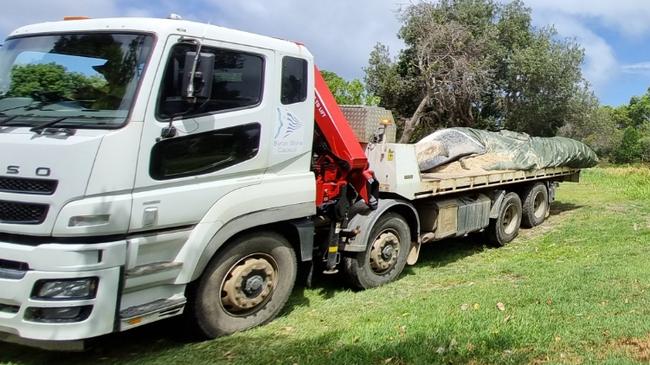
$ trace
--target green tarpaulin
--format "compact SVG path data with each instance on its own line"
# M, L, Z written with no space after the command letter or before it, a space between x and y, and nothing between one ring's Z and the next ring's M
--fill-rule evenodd
M501 157L498 160L483 168L487 170L532 170L553 167L585 168L595 166L598 161L596 154L584 143L564 137L531 137L527 134L508 131L492 132L468 128L450 128L437 131L416 143L416 151L420 168L423 172L470 155L494 154Z

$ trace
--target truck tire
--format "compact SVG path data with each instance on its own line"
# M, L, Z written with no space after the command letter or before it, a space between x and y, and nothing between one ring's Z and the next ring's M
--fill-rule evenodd
M273 232L258 232L240 237L232 242L211 261L199 281L188 306L196 330L201 337L213 338L248 329L268 322L275 318L286 303L292 291L297 273L297 264L295 251L285 238Z
M545 219L549 210L548 195L547 186L543 183L537 183L527 188L522 196L524 200L522 206L523 210L522 217L522 226L526 228L531 228L540 225Z
M380 217L372 228L366 251L358 253L353 256L343 258L343 271L351 285L360 289L367 289L377 287L392 281L398 277L405 267L411 243L410 230L407 222L401 215L390 212Z
M503 246L512 241L518 235L522 216L522 206L520 198L516 193L510 192L504 196L504 197L499 208L498 218L490 220L490 224L487 230L487 237L491 244L497 247Z

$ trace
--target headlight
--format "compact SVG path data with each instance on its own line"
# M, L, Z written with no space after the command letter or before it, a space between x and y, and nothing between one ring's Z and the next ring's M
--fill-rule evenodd
M52 280L39 280L35 286L31 298L49 300L69 300L92 299L96 295L98 279L95 277L91 278L70 279Z

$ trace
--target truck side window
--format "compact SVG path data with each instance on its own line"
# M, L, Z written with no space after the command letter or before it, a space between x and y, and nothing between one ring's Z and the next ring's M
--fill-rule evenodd
M181 96L182 88L182 72L184 65L186 52L194 52L197 46L181 43L173 47L163 78L157 113L159 118L166 119L181 113L185 116L193 116L256 106L261 102L263 93L264 58L260 55L232 50L207 47L203 46L200 53L211 53L215 55L214 75L211 98L193 105L189 103Z
M286 105L305 101L307 97L307 85L308 65L307 61L303 59L285 56L282 61L282 77L281 102Z
M261 126L257 123L252 123L201 133L193 134L186 136L163 140L154 146L151 153L150 176L156 180L162 180L206 174L223 169L253 158L257 155L259 148Z

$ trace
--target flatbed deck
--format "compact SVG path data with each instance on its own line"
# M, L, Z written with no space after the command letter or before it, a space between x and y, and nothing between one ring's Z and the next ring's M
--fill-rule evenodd
M477 190L529 181L552 179L556 181L569 181L578 182L580 169L564 167L547 168L529 171L519 170L505 170L479 171L475 170L444 172L420 173L417 163L413 145L407 144L386 143L367 150L371 167L375 172L380 184L380 193L396 194L408 199L420 199L473 190Z
M459 173L421 173L421 190L415 194L416 198L421 198L471 190L509 184L524 181L531 181L559 177L565 177L561 180L566 180L573 181L580 170L566 167L558 167L530 171L510 170L499 170L489 171L482 173L476 173L468 172L467 174Z

